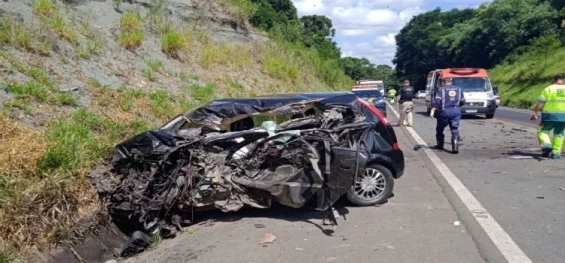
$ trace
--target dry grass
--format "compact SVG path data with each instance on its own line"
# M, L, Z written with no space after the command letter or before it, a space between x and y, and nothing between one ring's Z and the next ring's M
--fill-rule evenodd
M38 163L38 162L42 157L46 147L46 142L42 134L31 130L22 128L7 116L0 116L0 174L6 174L10 173L15 174L34 174L34 170ZM21 147L24 145L33 145L33 147Z
M83 219L90 218L99 211L96 195L89 183L60 173L42 173L36 168L43 160L46 153L50 146L50 142L45 134L19 126L15 121L6 116L0 116L0 234L6 244L2 244L12 253L28 248L41 248L54 243L62 238L76 235L75 231L81 231L77 224Z

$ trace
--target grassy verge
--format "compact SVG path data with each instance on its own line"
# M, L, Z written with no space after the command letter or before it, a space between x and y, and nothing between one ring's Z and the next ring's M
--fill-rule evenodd
M52 43L46 40L46 38L39 26L29 23L23 23L15 21L13 17L9 16L5 16L0 19L0 44L9 44L21 50L44 55L49 53L52 49Z
M534 106L543 89L550 85L553 81L552 77L556 74L565 72L562 61L565 61L565 48L555 39L549 38L537 39L530 46L524 47L519 50L514 54L508 57L505 61L488 72L494 85L498 85L502 104L506 106L530 109Z
M182 32L175 28L171 28L170 30L164 33L161 39L161 46L162 52L171 58L179 59L181 58L181 54L189 51L192 45L193 40L191 36L188 32Z
M72 93L59 91L55 83L48 74L48 73L41 69L28 66L12 56L5 52L0 51L0 58L5 59L13 65L16 69L30 78L30 80L23 82L7 82L4 89L14 95L15 99L11 105L22 110L27 113L31 112L32 108L30 104L32 102L48 103L53 105L72 106L77 106L77 99ZM4 106L8 105L4 102Z
M141 46L142 42L145 38L144 27L144 22L142 16L135 12L128 12L124 13L120 19L120 25L119 23L120 33L118 39L122 46L129 50L134 50Z
M30 130L19 125L7 115L0 115L0 232L6 249L0 253L0 256L10 256L10 252L19 251L32 247L43 247L64 240L71 240L103 218L103 209L98 201L96 193L86 177L93 164L103 162L113 145L138 133L152 128L188 108L194 107L194 103L182 96L174 96L165 90L159 89L148 92L138 89L105 87L95 80L90 80L90 85L93 92L93 104L88 108L79 108L72 113L52 119L44 131ZM209 87L200 91L202 96L210 96L214 93ZM158 67L159 63L153 61L152 67Z
M75 30L71 22L67 20L60 10L60 7L55 0L33 0L32 5L34 11L40 18L42 24L46 25L50 28L62 38L68 41L73 44L76 44L78 40L78 34Z

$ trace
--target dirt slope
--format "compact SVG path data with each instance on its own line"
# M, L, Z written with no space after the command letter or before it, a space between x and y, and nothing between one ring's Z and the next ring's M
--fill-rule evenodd
M275 43L249 25L243 12L221 0L209 1L186 0L2 0L0 4L0 233L0 260L28 255L32 251L81 236L106 217L86 176L92 167L106 158L109 149L118 142L141 131L157 126L183 111L214 98L297 91L325 90L329 88L317 78L304 53L294 52Z

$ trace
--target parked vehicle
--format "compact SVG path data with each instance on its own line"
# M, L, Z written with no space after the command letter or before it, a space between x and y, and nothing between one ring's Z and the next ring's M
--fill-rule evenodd
M462 87L466 101L461 109L462 115L473 115L484 114L489 119L493 118L497 107L495 95L497 91L497 86L492 86L486 70L481 68L448 68L446 69L437 69L429 72L426 90L429 92L425 100L428 112L431 112L431 101L436 95L437 90L441 85L441 80L445 78L451 78L454 86Z
M496 88L494 93L495 97L496 103L496 108L498 108L499 107L501 102L501 98L498 94L498 90ZM494 87L496 87L495 85Z
M351 91L356 95L362 99L374 105L378 109L387 117L387 109L386 105L384 101L384 86L383 81L377 80L359 80L355 86L353 86Z
M416 94L416 98L419 99L424 99L426 96L426 90L419 90Z

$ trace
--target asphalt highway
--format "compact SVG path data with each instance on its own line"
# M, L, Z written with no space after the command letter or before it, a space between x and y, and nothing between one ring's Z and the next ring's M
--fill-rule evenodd
M208 219L186 229L185 233L173 239L165 240L155 248L127 260L126 262L510 262L524 263L533 262L565 262L565 160L553 160L542 158L535 132L536 122L529 121L529 111L499 108L493 120L480 117L465 117L461 122L462 145L459 154L429 149L435 142L435 122L426 115L424 106L417 101L414 128L394 127L400 146L406 157L406 171L404 176L395 181L394 197L387 203L376 207L354 207L346 204L345 215L336 228L323 225L320 214L306 210L275 207L267 210L249 209L236 213L213 212L208 215ZM258 241L266 234L277 236L274 241L263 246ZM388 108L388 118L394 124L397 120L395 110ZM448 128L446 148L450 148Z

